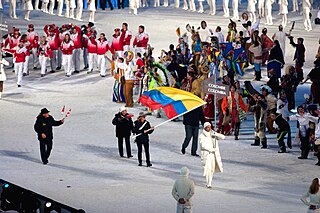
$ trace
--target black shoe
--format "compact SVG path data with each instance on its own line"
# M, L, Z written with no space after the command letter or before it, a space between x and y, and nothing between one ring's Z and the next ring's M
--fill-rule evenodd
M262 146L261 149L267 149L267 146Z
M239 140L238 136L235 136L235 140Z
M181 149L181 153L184 154L185 154L185 149Z
M27 76L27 73L23 73L23 76Z
M85 65L84 70L88 69L88 66L86 66Z
M260 146L260 144L253 143L253 144L250 145L252 146Z
M192 156L199 157L199 155L197 154L191 154Z
M59 66L55 69L57 70L61 70L61 67Z
M306 158L302 156L301 156L297 158L300 159L309 159L307 158Z
M87 70L87 74L89 74L93 72L93 70L89 70L88 72Z
M66 77L70 77L71 75L66 74Z
M48 160L46 161L44 161L43 164L46 165L48 164Z
M37 67L33 67L34 71L35 70L39 69Z
M288 142L287 145L289 149L292 149L292 143L290 142Z
M131 155L127 156L127 158L132 158L133 156L134 155Z
M75 73L79 73L81 72L77 70L75 71L73 72Z
M55 70L51 70L50 73L55 73Z
M14 72L15 72L15 70L11 71Z
M119 156L122 158L124 158L124 156L122 155Z
M152 167L152 164L150 163L146 165L148 166L146 167Z
M44 77L46 75L42 74L41 73L41 77Z
M18 84L17 86L20 87L22 86Z
M142 166L142 163L139 163L138 166Z
M111 7L110 10L113 10L115 8Z
M320 166L320 161L319 161L314 165Z
M106 77L106 75L99 75L102 77Z

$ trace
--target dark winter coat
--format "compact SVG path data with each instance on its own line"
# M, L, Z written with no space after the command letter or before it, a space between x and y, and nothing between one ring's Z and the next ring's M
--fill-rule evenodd
M195 127L199 127L199 123L201 120L202 125L204 124L205 120L202 107L199 107L183 115L183 124L185 125L189 125Z
M116 126L116 137L126 137L131 135L131 131L133 130L133 123L131 118L130 118L128 113L124 116L122 116L120 112L116 114L115 115L115 116L113 120L112 119L112 124Z
M294 56L294 61L295 61L301 65L305 62L305 47L303 43L301 44L297 44L293 41L293 37L289 37L290 41L290 44L294 47L296 48Z
M275 123L277 124L278 128L277 128L280 132L285 131L290 131L290 126L288 122L283 118L281 114L277 114L279 115L276 115Z
M147 121L143 122L143 123L138 120L137 119L134 123L133 131L132 132L138 135L138 134L142 134L138 136L137 136L135 140L137 142L145 143L149 142L149 134L150 134L154 131L152 130L151 130L146 133L144 133L144 131L150 129L151 127L150 123Z
M55 126L59 126L63 123L61 121L57 121L51 116L50 116L47 118L46 118L41 114L40 113L37 117L37 119L34 125L34 129L37 133L38 137L38 140L42 140L43 139L42 136L43 132L46 136L46 139L52 140L53 138L53 134L52 127Z

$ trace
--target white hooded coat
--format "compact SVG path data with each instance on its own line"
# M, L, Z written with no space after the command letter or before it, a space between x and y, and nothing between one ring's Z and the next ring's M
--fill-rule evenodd
M203 161L204 167L204 174L202 175L206 176L211 173L212 174L215 172L223 172L223 169L221 157L219 149L218 140L220 139L224 139L225 137L224 135L217 133L216 132L212 130L208 133L204 128L203 131L200 136L201 156Z

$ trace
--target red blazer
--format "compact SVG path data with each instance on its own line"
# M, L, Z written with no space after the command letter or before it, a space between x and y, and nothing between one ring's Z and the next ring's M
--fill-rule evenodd
M133 46L140 47L144 47L146 48L148 44L149 38L148 34L144 32L143 33L137 34L134 40L133 45Z
M88 53L97 53L97 43L95 39L96 38L90 37L92 38L88 39L87 44Z
M115 35L112 37L114 37L111 45L111 49L114 51L122 51L124 50L123 45L124 47L124 41L123 43L125 36L125 32L123 31L120 36L115 37Z
M132 33L130 31L126 30L125 32L125 36L123 42L124 47L125 45L129 45L130 47L130 42L132 37Z
M60 48L62 52L63 55L72 55L74 48L73 40L72 42L71 40L67 43L63 41L61 44Z
M39 39L39 38L38 34L34 31L30 32L25 33L27 34L27 39L29 42L31 46L31 48L38 48L39 44L38 45Z
M75 34L71 34L70 37L74 44L74 48L77 49L82 48L82 37L81 30L78 26L74 26L74 27L77 31L77 33Z
M8 52L12 54L13 54L13 55L15 59L15 63L20 63L25 62L26 54L27 50L26 47L19 48L21 47L17 46L11 49L4 49L4 51Z
M38 52L38 56L42 55L43 53L43 56L52 58L53 57L52 52L50 48L50 44L49 46L48 42L47 42L44 44L41 43L39 46Z
M114 52L110 47L107 40L101 41L99 40L101 39L96 39L97 47L97 54L100 55L104 55L108 50L113 54Z

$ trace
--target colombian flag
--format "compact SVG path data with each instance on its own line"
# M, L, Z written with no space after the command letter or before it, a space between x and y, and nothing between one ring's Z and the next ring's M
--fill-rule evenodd
M170 87L159 87L145 92L140 96L139 102L148 107L152 110L156 110L162 108L169 119L171 119L186 113L203 105L207 103L197 96L189 92L182 90Z

